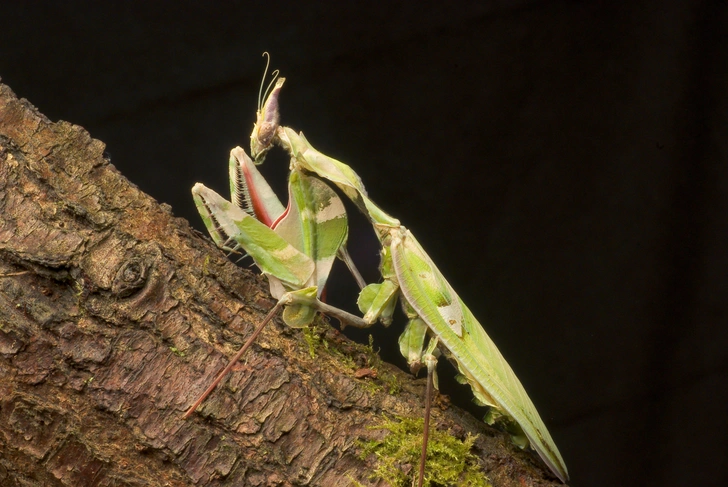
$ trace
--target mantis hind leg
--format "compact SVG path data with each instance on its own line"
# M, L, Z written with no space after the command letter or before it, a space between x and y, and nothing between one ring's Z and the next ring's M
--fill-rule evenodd
M423 430L423 438L419 469L418 483L418 487L422 487L424 482L424 476L427 453L427 449L429 437L429 428L431 412L431 407L433 392L437 385L436 364L437 366L436 349L438 340L434 338L430 340L427 348L422 355L422 362L427 366L427 380L425 398L425 408Z
M429 427L431 412L431 405L433 392L434 376L434 371L436 364L436 359L432 356L431 356L433 360L427 360L427 381L425 399L425 407L423 431L423 438L419 469L418 487L422 487L423 485L428 442L429 438Z

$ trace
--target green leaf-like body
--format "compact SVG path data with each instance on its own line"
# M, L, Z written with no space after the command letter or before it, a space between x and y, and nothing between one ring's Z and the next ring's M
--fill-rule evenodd
M391 251L397 276L404 296L408 303L427 324L432 332L457 362L460 373L467 379L477 400L494 407L511 417L523 430L532 446L550 468L564 481L568 476L562 457L537 411L517 377L483 328L452 288L410 232L403 228L392 238ZM441 287L433 293L432 282L438 283ZM440 296L451 296L453 301L441 300Z

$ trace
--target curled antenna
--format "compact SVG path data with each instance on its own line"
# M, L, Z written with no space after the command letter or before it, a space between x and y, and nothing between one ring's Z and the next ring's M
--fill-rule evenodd
M263 57L267 57L266 65L259 89L259 93L257 110L259 114L262 110L262 106L279 74L279 70L275 70L271 73L272 79L269 83L264 93L263 92L263 88L269 67L270 63L270 56L267 51L263 53Z

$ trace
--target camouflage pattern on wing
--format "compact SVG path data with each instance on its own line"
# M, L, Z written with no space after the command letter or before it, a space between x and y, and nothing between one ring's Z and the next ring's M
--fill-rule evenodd
M457 363L460 372L470 385L477 400L483 404L496 408L518 424L532 446L550 468L564 481L569 477L561 455L536 409L517 377L483 328L452 288L410 232L403 228L399 234L392 236L391 249L395 270L401 287L401 291L408 303L427 324L432 332Z

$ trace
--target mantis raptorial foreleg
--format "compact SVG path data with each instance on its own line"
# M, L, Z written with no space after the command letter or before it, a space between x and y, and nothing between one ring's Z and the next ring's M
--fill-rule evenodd
M359 327L369 327L361 318L324 303L319 299L336 256L343 257L353 274L359 276L345 249L348 227L345 209L339 197L325 182L299 171L292 171L289 178L289 204L285 209L243 150L239 147L231 151L230 169L231 179L231 202L199 183L192 188L194 200L208 230L217 245L233 253L241 249L251 256L257 265L268 278L272 295L278 302L229 364L183 416L188 418L223 378L251 344L280 307L284 306L283 319L288 325L294 327L308 326L318 311L336 318L343 323Z
M390 322L395 304L398 298L410 321L400 339L400 349L414 371L424 365L428 367L428 383L434 380L434 347L438 347L457 364L462 380L470 385L477 402L491 407L489 418L500 417L522 433L514 436L514 441L523 445L530 444L558 478L565 482L568 478L568 472L561 456L546 427L517 377L479 323L423 249L409 230L371 201L358 175L348 165L324 155L313 148L301 133L279 125L278 98L284 79L280 77L265 104L266 109L259 112L258 121L251 136L251 153L256 163L262 163L266 153L274 145L279 145L291 155L291 172L307 171L336 185L369 219L382 245L380 270L384 281L364 287L358 302L366 323L373 323L378 319L385 323ZM425 336L432 336L431 346L424 347Z

